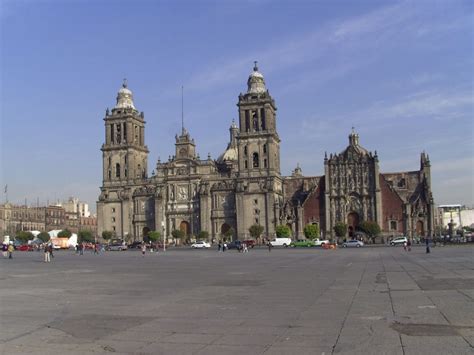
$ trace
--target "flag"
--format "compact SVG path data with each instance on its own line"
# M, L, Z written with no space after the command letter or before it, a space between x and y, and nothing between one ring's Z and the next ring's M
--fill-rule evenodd
M8 185L6 184L4 189L4 193L7 193L8 187Z

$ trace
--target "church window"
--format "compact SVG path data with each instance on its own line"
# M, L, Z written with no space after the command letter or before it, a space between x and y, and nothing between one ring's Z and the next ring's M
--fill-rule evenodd
M127 140L127 126L125 122L123 125L123 139L125 143Z
M125 162L126 165L128 163L128 159L126 155L124 158Z
M115 222L116 221L115 217L112 217L112 222Z
M110 125L111 131L111 142L114 143L115 143L114 130L114 125L112 125L114 124Z
M258 204L258 200L256 198L254 201L255 206L256 205Z
M397 230L397 221L390 221L390 230Z
M264 168L267 168L267 159L264 159Z
M256 217L255 222L258 226L259 224L259 219L257 218Z
M244 154L246 157L248 153L248 149L247 146L244 146Z
M126 168L124 171L124 176L127 177L128 177L128 172Z
M401 178L403 179L400 179L398 183L398 187L403 188L405 188L406 182L405 178Z
M111 177L111 170L108 170L108 178L110 181Z
M265 143L263 146L263 153L267 153L267 146Z
M138 143L138 126L135 125L135 137L134 142L137 143Z
M137 177L140 177L141 171L141 166L142 165L138 164L137 173Z
M115 213L116 209L115 211L115 208L112 208L112 213Z
M116 231L116 227L114 225L112 228L114 232Z
M258 153L254 152L256 153L253 153L253 166L254 168L258 168L259 166L259 157Z
M120 172L121 174L120 168L120 164L118 163L116 163L116 168L115 166L116 172L116 177L119 178L120 178Z
M246 159L244 162L244 166L246 170L248 167L248 163Z
M108 164L110 167L111 163L111 157L109 157L108 160Z
M120 144L121 142L121 124L117 124L116 127L116 143Z
M250 130L250 115L249 110L246 110L245 113L245 128L246 132L249 132Z
M263 107L260 111L261 123L261 130L266 130L266 125L265 110Z

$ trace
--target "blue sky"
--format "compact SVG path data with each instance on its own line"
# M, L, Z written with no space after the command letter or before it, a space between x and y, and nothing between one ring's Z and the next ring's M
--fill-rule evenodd
M322 175L324 152L339 152L345 148L351 127L355 126L364 147L378 152L382 172L406 171L419 169L419 155L424 149L431 157L435 203L474 204L473 47L473 1L244 1L171 1L2 0L1 5L1 187L8 183L8 197L11 202L45 202L76 196L94 206L102 179L100 147L104 140L103 116L106 108L113 106L123 78L127 78L137 108L145 112L150 174L159 156L164 159L174 152L174 136L180 129L181 105L181 84L185 89L185 125L195 139L201 158L209 152L215 158L226 148L230 121L237 116L237 94L246 90L246 80L256 59L278 108L277 125L281 140L281 173L288 176L299 161L305 175Z

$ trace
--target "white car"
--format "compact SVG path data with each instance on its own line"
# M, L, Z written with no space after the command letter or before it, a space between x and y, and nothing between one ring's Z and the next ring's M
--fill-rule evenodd
M292 242L291 238L274 238L270 243L273 247L277 246L281 246L286 247L290 246L291 242Z
M364 243L362 241L356 240L350 240L343 243L343 245L344 248L350 247L354 247L359 248L364 246Z
M390 245L392 246L399 245L403 245L403 244L408 242L408 241L407 237L396 237L390 241Z
M197 249L205 248L209 248L211 247L210 243L203 241L199 241L191 245L192 248Z
M315 246L317 247L322 246L326 244L329 244L329 240L321 240L317 238L313 240Z

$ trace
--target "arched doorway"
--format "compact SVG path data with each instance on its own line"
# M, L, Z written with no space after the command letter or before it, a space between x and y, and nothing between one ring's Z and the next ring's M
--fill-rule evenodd
M416 235L419 236L425 236L424 225L423 221L418 220L416 224Z
M357 228L359 224L359 215L355 212L350 212L347 217L348 232L350 239L354 239L356 235L355 233Z
M142 230L142 238L144 241L148 241L146 239L148 236L148 232L149 234L150 230L148 227L144 227Z
M179 228L184 234L186 238L190 233L190 226L188 222L186 221L182 221L180 224Z

